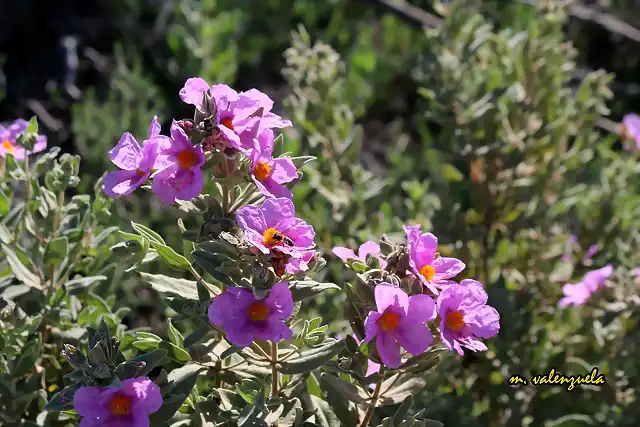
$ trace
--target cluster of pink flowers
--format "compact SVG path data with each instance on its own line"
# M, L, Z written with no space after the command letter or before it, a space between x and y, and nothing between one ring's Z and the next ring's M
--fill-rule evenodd
M400 288L389 283L380 283L374 288L376 310L370 311L365 321L365 343L375 340L376 349L382 363L394 369L401 365L402 348L414 356L424 353L434 343L434 337L426 324L440 316L440 339L447 349L454 350L460 355L464 354L463 347L473 351L486 351L487 347L479 338L490 338L498 334L500 315L494 308L487 305L487 295L481 283L474 280L462 280L459 284L451 279L465 269L465 263L455 258L440 257L437 252L438 238L431 233L421 233L419 225L405 227L410 270L409 274L421 282L425 293L410 296ZM364 262L368 255L381 257L380 248L375 242L367 242L360 247L358 255L348 248L336 247L332 251L345 262L355 259ZM370 364L368 373L376 371L379 367Z
M28 122L23 119L17 119L7 127L0 125L0 157L5 158L7 154L12 155L16 160L20 161L24 160L26 156L43 151L47 146L47 138L43 135L38 135L32 150L27 150L18 143L18 137L27 130Z
M239 93L226 85L219 84L210 87L203 79L190 78L180 92L180 97L186 103L194 105L202 112L206 93L211 94L208 109L215 112L212 125L217 131L211 136L222 146L232 148L246 156L251 162L251 178L261 192L267 197L292 197L291 192L283 185L292 181L298 176L296 167L289 158L273 159L274 137L273 129L292 126L290 122L271 112L273 101L266 95L255 89ZM172 204L177 200L189 201L201 195L205 182L205 175L202 170L206 160L206 155L200 142L193 144L185 129L184 122L171 122L170 137L160 135L161 127L156 116L149 127L149 134L141 147L130 133L124 133L117 145L108 153L112 161L121 170L109 173L105 178L104 193L111 197L128 195L152 178L151 189L163 203Z

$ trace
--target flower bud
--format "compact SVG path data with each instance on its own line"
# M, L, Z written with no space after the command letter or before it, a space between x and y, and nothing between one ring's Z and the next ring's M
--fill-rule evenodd
M85 356L75 347L68 344L64 344L63 349L61 353L63 355L70 365L77 369L80 369L87 366L87 360Z
M389 256L390 254L396 250L396 245L389 239L387 235L383 235L380 239L380 244L381 254L385 256Z

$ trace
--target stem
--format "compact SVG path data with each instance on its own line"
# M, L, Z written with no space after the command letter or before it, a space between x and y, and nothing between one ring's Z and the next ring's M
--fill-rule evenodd
M277 396L278 392L279 384L278 371L277 367L278 359L278 344L275 342L271 342L271 356L272 378L272 385L271 396Z
M193 266L190 266L190 270L192 274L193 274L197 281L199 283L207 289L210 293L214 295L218 295L218 292L214 289L210 287L209 286L203 279L201 275L197 272Z
M229 211L229 190L228 186L224 185L223 184L222 199L222 206L223 212L225 215L230 212Z
M384 370L386 369L382 365L379 372L382 378L377 382L374 390L371 403L364 417L360 427L368 427L370 423L379 397L381 392L382 384L384 380Z

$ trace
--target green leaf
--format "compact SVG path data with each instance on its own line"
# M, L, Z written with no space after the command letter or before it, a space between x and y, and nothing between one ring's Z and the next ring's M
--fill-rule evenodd
M231 259L221 254L211 254L207 252L199 250L197 250L191 253L197 264L215 279L221 282L227 282L230 280L229 276L219 271L218 268L226 261L231 261Z
M303 281L294 281L290 282L290 289L295 303L315 296L324 291L331 289L342 290L337 284L331 283L322 283L311 280L305 280Z
M341 424L338 418L332 409L327 402L321 399L314 395L309 395L309 401L311 405L314 412L316 424L325 427L341 427Z
M131 361L138 361L145 362L146 365L144 369L142 369L139 375L144 376L148 375L167 355L168 351L164 349L159 349L142 355L130 360Z
M159 234L152 230L140 224L136 223L132 221L131 223L134 230L139 234L144 237L152 243L158 243L162 245L167 245L163 239Z
M172 269L180 271L189 271L191 267L190 262L183 256L174 251L171 247L151 241L151 246L156 250L158 254Z
M184 348L184 338L182 334L178 331L172 323L171 319L170 317L167 321L168 329L168 335L171 342L172 343L177 346L181 348Z
M71 280L65 283L65 287L66 286L69 293L77 292L90 286L95 283L109 279L105 276L101 275L96 276L89 276Z
M170 342L163 341L159 344L159 348L164 349L168 351L168 356L178 362L186 363L185 362L191 361L191 357L187 351L181 348Z
M39 129L39 125L38 123L37 116L33 116L28 122L25 132L30 133L38 133Z
M58 237L50 241L46 248L44 255L44 264L49 265L53 264L54 265L60 264L67 257L68 251L68 241L67 237L63 236L64 237Z
M426 380L416 374L396 374L384 381L381 386L380 402L384 405L390 405L400 403L409 396L416 395L426 386Z
M15 277L24 284L37 289L41 289L39 277L28 269L21 261L14 250L2 243L1 248L5 255L11 269Z
M11 204L11 196L10 194L6 194L1 188L0 191L0 217L4 217L10 210Z
M313 371L314 370L324 365L336 355L341 352L345 345L343 341L330 340L327 344L316 348L313 348L303 351L298 357L282 362L281 372L285 374L295 374Z
M138 272L137 271L136 276L142 282L150 284L152 288L161 293L172 293L187 299L198 300L197 282L184 279L179 279L163 275Z
M410 395L404 400L397 410L393 417L393 424L398 427L404 421L412 407L414 402L413 397Z
M170 386L168 393L164 398L162 407L150 416L150 425L160 425L173 417L183 403L191 392L196 382L199 372L207 368L194 364L188 364L171 371L168 375L168 379Z
M317 158L314 156L300 156L296 157L292 157L290 158L292 162L293 162L297 169L299 169L303 166L308 163L316 160Z
M40 355L41 349L41 342L39 334L36 339L31 340L22 350L18 359L15 364L15 367L10 374L16 378L22 377L33 369L36 364L36 362Z
M441 173L444 179L449 182L460 182L464 180L464 175L457 169L451 164L445 163L442 167Z
M364 390L360 389L353 384L348 383L333 375L328 373L321 373L321 383L322 389L329 393L335 392L343 396L348 400L357 404L361 404L365 403L368 396Z
M210 332L211 328L209 325L204 325L199 327L193 332L185 337L183 345L186 349L199 342Z

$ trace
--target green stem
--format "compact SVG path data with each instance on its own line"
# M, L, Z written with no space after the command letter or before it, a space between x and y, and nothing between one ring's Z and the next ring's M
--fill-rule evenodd
M277 365L278 361L278 344L275 342L271 342L271 357L272 377L272 381L271 396L278 396L279 382Z
M378 400L381 392L382 384L384 380L384 370L385 370L384 366L381 366L379 373L381 377L380 379L376 384L372 397L371 403L364 417L360 427L368 427L371 421Z
M193 274L197 281L199 283L207 289L210 293L214 295L218 295L218 291L212 288L205 282L204 281L201 275L197 272L193 266L190 266L190 272Z

